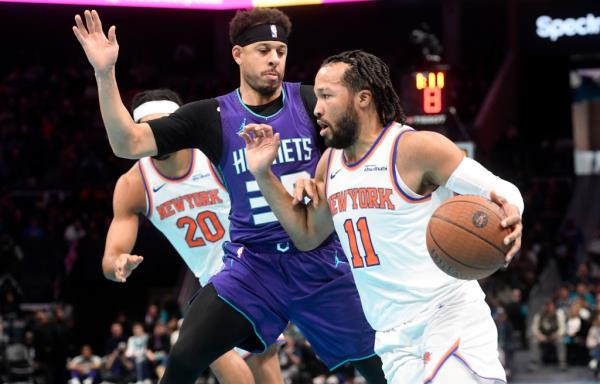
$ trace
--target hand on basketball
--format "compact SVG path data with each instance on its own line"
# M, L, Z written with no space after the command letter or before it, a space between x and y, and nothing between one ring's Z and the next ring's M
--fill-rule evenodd
M104 34L101 21L98 14L95 10L85 10L84 15L86 22L85 26L79 13L75 17L76 25L72 27L74 34L83 48L88 59L97 74L106 74L113 69L117 60L119 47L116 38L116 28L114 25L109 28L108 33L108 37Z
M280 144L280 136L278 132L274 134L271 126L264 124L249 124L238 134L243 138L246 143L246 159L249 171L256 177L267 174L270 170L271 166L277 155Z
M518 252L520 250L523 225L522 224L520 212L516 206L509 203L507 201L504 197L498 195L493 191L490 196L492 201L499 205L503 210L506 216L506 217L501 224L504 228L510 228L511 232L504 240L505 245L513 244L512 248L509 251L506 256L506 265L508 265L512 259Z
M136 269L143 260L143 257L136 255L124 254L120 254L115 261L115 276L117 281L121 282L125 282L126 280L131 274L134 269Z
M301 178L297 180L294 185L293 201L293 205L297 205L304 201L304 198L307 197L311 200L314 207L317 208L320 202L320 192L324 194L324 182L318 182L314 179Z

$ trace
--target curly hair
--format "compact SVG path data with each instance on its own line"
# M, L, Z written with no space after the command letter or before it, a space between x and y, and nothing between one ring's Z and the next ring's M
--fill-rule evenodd
M292 29L292 24L288 16L280 10L273 8L255 8L250 10L239 10L232 19L229 24L229 34L230 42L233 44L235 38L248 29L255 26L265 24L275 24L281 26L284 30L285 34L289 37Z
M349 68L345 72L341 82L355 93L364 90L369 90L372 94L381 124L385 125L393 121L397 121L404 124L406 118L398 96L393 87L390 76L388 67L379 57L361 50L353 50L344 52L329 57L323 61L321 67L331 64L340 62L348 64Z

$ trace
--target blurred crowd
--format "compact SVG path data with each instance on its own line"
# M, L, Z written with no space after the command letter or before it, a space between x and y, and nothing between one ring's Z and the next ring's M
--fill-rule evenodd
M133 162L117 158L111 153L99 114L93 71L84 62L56 65L40 60L25 64L3 65L0 74L0 300L0 381L7 382L12 375L35 378L38 383L153 382L162 374L170 346L176 340L181 314L150 304L143 318L127 312L113 316L111 326L97 331L105 336L80 334L78 328L97 329L81 320L80 308L72 303L78 294L75 279L101 278L100 263L105 233L111 218L112 189L118 176L131 166ZM587 240L577 226L565 217L574 185L569 140L546 137L527 137L516 125L507 127L504 136L493 150L477 150L477 159L500 176L517 184L526 200L522 254L506 269L481 282L498 325L501 353L509 374L514 351L530 348L532 370L544 362L555 362L564 368L571 364L589 364L596 370L600 356L600 320L597 309L600 296L600 233ZM127 104L136 91L159 87L173 88L189 101L225 93L236 86L236 76L218 82L213 75L198 70L203 60L192 45L176 45L171 56L158 63L126 63L119 67L122 94ZM286 383L357 383L361 380L349 366L329 375L300 334L290 326L279 356ZM489 86L500 58L493 62L454 69L458 76L449 93L469 130ZM548 296L540 311L530 308L530 298L542 272L551 263L557 264L561 285L552 298ZM310 82L322 57L304 57L300 63L289 62L286 76L288 80ZM393 75L407 69L391 62ZM152 245L165 239L155 237L143 239ZM201 380L215 382L208 372ZM32 305L25 303L67 303ZM97 338L105 339L105 347Z

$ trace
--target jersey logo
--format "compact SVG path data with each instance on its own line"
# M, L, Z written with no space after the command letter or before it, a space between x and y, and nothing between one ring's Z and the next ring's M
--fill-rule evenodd
M330 179L334 179L334 178L341 170L342 169L338 169L337 171L331 173L330 175Z
M157 192L164 187L167 183L164 183L159 186L155 188L153 188L153 192L155 193Z
M237 133L239 134L240 133L243 131L246 125L246 120L247 122L246 118L244 118L239 128Z
M192 179L193 181L208 177L211 175L208 173L199 173L194 175L193 174Z
M372 172L383 171L387 171L387 166L379 166L372 164L367 164L369 165L365 165L363 169L364 172Z

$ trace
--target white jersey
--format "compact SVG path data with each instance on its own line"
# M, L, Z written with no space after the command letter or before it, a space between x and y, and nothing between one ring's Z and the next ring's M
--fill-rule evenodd
M193 149L190 166L185 175L175 179L162 175L149 157L140 159L138 163L146 193L146 215L156 228L164 234L203 286L206 284L211 276L220 270L223 264L222 242L229 240L229 222L230 198L207 157L197 149Z
M442 272L431 259L426 247L426 228L432 213L443 201L453 196L453 192L440 186L431 195L419 196L405 185L395 167L395 152L400 135L412 128L393 123L385 129L364 157L356 163L348 164L341 150L332 149L329 155L326 178L326 195L335 226L345 253L351 266L366 317L373 328L378 331L387 330L402 324L421 313L441 304L453 294L483 297L483 293L477 282L458 280Z

